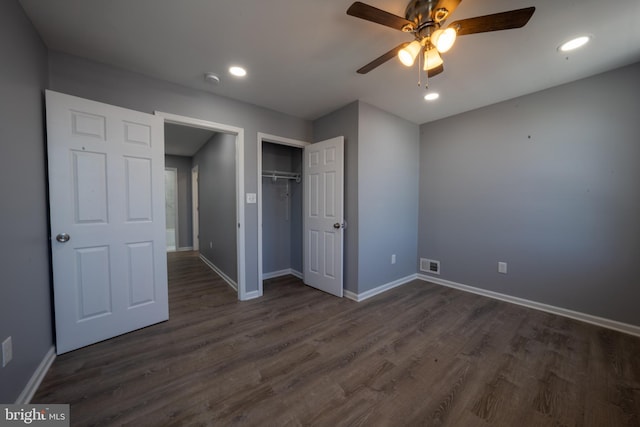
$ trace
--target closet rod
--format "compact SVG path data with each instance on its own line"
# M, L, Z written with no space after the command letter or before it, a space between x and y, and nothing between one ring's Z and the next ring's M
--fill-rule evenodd
M300 182L301 178L299 173L287 172L283 171L271 170L263 170L261 176L271 178L275 181L278 179L289 179L296 180L296 182Z

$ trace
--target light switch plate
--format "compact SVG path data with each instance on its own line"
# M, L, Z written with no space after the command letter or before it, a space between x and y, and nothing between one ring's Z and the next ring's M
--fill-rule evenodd
M505 262L498 262L498 272L503 274L507 274L507 263Z
M257 197L256 193L247 193L246 196L246 202L249 204L255 204L257 201Z

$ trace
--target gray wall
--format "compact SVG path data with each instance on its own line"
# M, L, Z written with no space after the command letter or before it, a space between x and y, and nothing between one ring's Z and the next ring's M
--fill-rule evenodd
M292 180L279 179L274 183L270 177L262 177L262 183L263 263L263 273L270 273L290 269L302 273L302 184ZM262 147L262 164L263 170L272 170L302 173L302 150L298 148L263 142Z
M165 155L165 167L177 168L178 176L178 236L179 240L178 244L178 248L187 248L193 246L192 213L192 189L191 180L192 158L183 156Z
M359 254L358 258L359 272L359 281L358 292L361 293L381 285L415 274L416 266L418 223L419 132L419 126L360 101L359 107L358 160L358 208L360 213L358 223ZM396 264L391 264L391 255L396 254Z
M358 122L359 102L356 101L338 110L318 119L313 122L313 141L317 142L344 135L345 176L344 213L347 226L344 238L344 289L358 293Z
M193 164L198 166L198 184L200 253L233 280L237 282L237 247L236 224L236 170L235 161L236 155L235 136L221 133L216 133L196 154L193 159Z
M418 214L419 126L363 102L353 103L314 122L314 141L319 141L341 135L345 137L345 215L348 227L345 237L345 289L358 294L416 273ZM396 264L391 264L391 254L396 254Z
M0 198L2 202L0 213L0 234L4 238L0 250L0 342L11 335L13 344L13 360L4 368L0 368L0 403L14 403L49 349L53 346L50 277L45 159L43 90L47 83L47 53L45 47L16 1L10 0L0 2L0 91Z
M640 284L640 166L640 63L600 75L421 126L421 143L419 256L441 261L442 278L464 284L640 326ZM508 262L508 275L497 274L497 261Z
M301 140L311 140L312 127L311 122L245 103L206 92L195 90L84 59L57 52L49 52L50 78L51 89L65 93L140 111L151 113L156 110L215 122L243 128L245 132L244 163L245 192L256 193L259 180L257 173L257 132L268 133ZM245 274L248 292L256 291L258 287L257 254L257 204L245 204L245 243L246 261Z

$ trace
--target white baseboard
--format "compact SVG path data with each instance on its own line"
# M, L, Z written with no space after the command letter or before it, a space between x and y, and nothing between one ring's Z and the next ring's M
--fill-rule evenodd
M344 292L344 296L349 299L359 302L367 299L397 287L408 283L412 281L417 279L417 274L413 274L403 278L384 284L372 289L359 294L346 290Z
M266 280L270 279L284 276L288 275L292 275L300 279L303 279L303 274L293 269L283 269L283 270L266 273L262 273L262 280Z
M236 282L234 281L228 276L223 272L202 254L200 254L199 257L203 262L217 274L231 287L236 291L236 294L238 291L238 286Z
M343 292L343 296L348 299L358 302L358 294L348 290L344 290Z
M640 337L640 326L628 324L563 308L549 305L508 295L478 288L462 284L423 274L418 274L417 278L421 280L456 289L492 298L546 312L566 317L632 335Z
M20 405L29 404L30 402L56 357L55 346L52 346L47 352L21 393L18 397L15 403Z
M247 292L242 300L245 301L262 297L263 294L260 290L256 291Z

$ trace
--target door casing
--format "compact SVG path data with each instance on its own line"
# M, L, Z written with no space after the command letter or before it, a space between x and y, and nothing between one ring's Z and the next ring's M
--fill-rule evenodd
M259 181L257 193L258 225L258 296L263 296L263 247L262 249L263 241L262 212L262 187L261 183L262 169L262 157L263 143L265 142L293 147L302 149L312 143L309 142L258 132L257 137L257 176Z
M164 123L169 123L200 128L222 133L230 134L235 136L235 145L236 157L235 161L236 177L236 215L237 231L236 235L237 243L237 274L238 300L246 300L258 297L257 291L247 292L245 276L245 230L246 226L245 218L244 195L244 129L237 127L219 123L164 112L156 111L155 114L164 119ZM196 243L194 240L194 248Z

